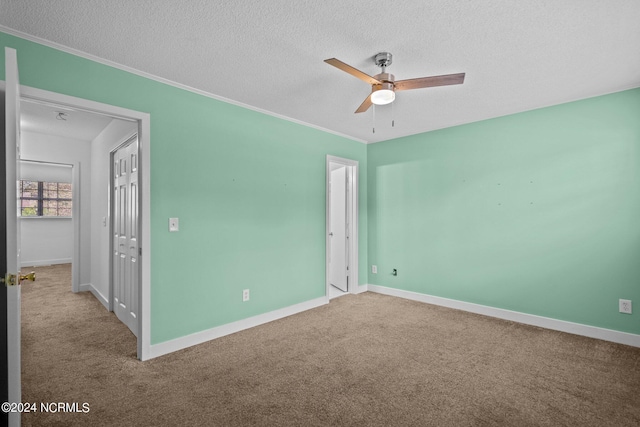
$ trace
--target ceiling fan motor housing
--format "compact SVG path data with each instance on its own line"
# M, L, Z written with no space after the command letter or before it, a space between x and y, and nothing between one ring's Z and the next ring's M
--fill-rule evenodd
M383 82L382 84L378 84L372 85L372 92L374 92L380 90L389 90L394 91L394 88L393 83L387 82Z
M390 90L394 90L394 86L395 76L389 73L381 73L374 76L375 79L381 82L381 84L376 84L372 85L372 92L382 89Z

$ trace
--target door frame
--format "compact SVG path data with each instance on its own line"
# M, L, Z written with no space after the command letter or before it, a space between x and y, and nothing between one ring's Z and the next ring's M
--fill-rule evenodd
M80 264L80 249L81 217L80 182L79 172L80 166L79 162L70 163L64 163L41 160L36 160L21 158L21 162L32 163L56 165L70 167L72 174L72 231L73 248L72 261L72 292L77 293L80 291L80 279L79 274Z
M140 184L139 200L138 201L140 210L139 223L139 228L141 235L141 246L142 251L138 292L139 298L138 311L139 315L138 320L137 359L146 360L150 357L150 262L151 252L150 233L150 114L85 99L21 85L21 99L58 105L130 121L138 122L138 152L140 160L139 166L140 172L139 178Z
M348 235L348 261L349 271L347 292L354 294L359 293L358 261L359 255L358 243L359 215L358 188L359 165L358 161L330 155L326 155L326 162L325 184L326 192L326 211L325 215L326 219L325 246L325 298L329 301L330 283L330 267L329 263L330 257L330 188L331 164L337 164L346 166L347 184L347 212L349 225L347 229Z

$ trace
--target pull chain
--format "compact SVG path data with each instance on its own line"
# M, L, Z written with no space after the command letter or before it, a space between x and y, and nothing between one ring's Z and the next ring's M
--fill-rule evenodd
M372 127L374 135L375 133L375 104L373 106L373 113L372 118L373 116L373 122Z
M392 108L391 113L392 123L392 127L396 126L395 125L394 114L394 102L391 103L392 107L390 108Z

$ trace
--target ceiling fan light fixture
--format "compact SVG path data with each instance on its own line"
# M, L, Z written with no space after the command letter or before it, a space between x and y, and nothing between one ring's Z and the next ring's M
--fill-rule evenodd
M371 85L371 92L356 110L355 113L362 113L366 111L373 105L385 105L394 102L396 90L400 91L441 86L463 84L465 77L465 73L443 75L423 77L396 81L393 74L387 73L386 69L392 62L392 55L388 52L381 52L374 56L374 63L381 68L381 72L375 76L371 76L335 58L326 59L325 62Z
M385 83L382 88L373 91L371 95L371 102L376 105L385 105L391 103L395 100L395 93L391 84Z

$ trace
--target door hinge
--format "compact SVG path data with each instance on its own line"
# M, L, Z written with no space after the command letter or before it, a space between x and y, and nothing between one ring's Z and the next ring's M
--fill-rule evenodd
M140 246L139 251L139 256L142 256L142 249Z

